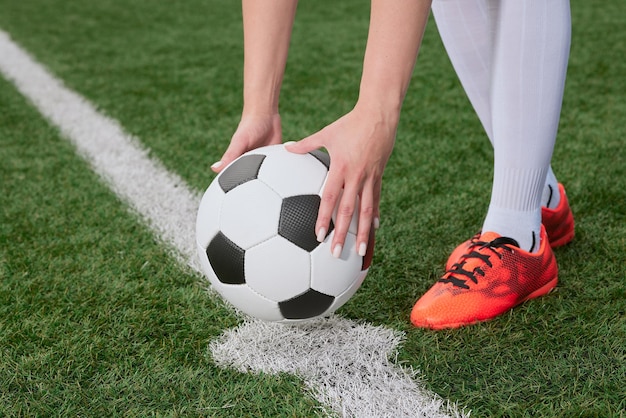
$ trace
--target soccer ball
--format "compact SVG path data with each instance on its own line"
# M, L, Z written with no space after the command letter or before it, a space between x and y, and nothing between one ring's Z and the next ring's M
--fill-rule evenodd
M298 322L330 315L352 297L364 280L371 262L373 247L373 233L369 241L369 247L364 258L355 251L356 241L357 213L353 217L341 256L334 259L330 249L334 228L333 222L323 243L318 243L314 229L322 193L330 163L329 154L319 150L303 155L288 152L283 145L273 145L250 151L234 161L217 176L205 192L199 207L196 223L196 240L202 268L214 288L225 299L241 311L259 319L276 322Z

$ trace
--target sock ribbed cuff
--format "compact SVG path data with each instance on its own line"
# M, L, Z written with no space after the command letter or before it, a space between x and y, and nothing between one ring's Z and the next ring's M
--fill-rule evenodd
M510 168L500 169L495 166L492 194L490 206L522 212L530 212L539 209L541 205L541 199L543 192L548 168L542 169L522 169Z

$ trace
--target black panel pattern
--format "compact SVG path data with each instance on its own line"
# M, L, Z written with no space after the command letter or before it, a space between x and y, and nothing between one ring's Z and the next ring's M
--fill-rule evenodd
M310 152L308 153L310 154L320 161L320 162L326 166L327 170L330 169L330 158L329 154L323 151L318 149Z
M226 193L240 185L257 178L259 170L266 156L257 154L243 156L234 162L222 172L218 178L219 184L224 192Z
M220 282L227 284L245 284L244 261L245 252L222 233L220 231L210 242L206 251L210 263Z
M299 247L309 252L313 251L320 243L316 240L315 226L321 199L319 195L298 195L283 199L281 209L279 221L278 234ZM334 229L334 225L331 220L331 224L327 235Z
M279 302L279 308L284 318L297 320L298 319L306 319L315 317L322 314L330 307L334 300L334 297L317 291L313 289L306 290L306 292L287 301Z

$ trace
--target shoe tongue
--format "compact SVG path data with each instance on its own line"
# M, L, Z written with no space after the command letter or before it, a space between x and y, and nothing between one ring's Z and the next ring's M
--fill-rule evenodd
M507 237L504 237L497 233L496 232L488 231L489 232L485 232L481 235L479 240L483 242L491 242L497 239L501 242L509 244L519 248L519 244L515 239Z
M480 237L479 240L479 241L484 242L490 242L496 239L502 237L498 233L490 231L486 232L483 232Z

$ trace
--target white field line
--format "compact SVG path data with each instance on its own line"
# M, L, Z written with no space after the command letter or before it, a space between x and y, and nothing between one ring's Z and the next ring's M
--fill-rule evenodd
M286 326L247 319L238 327L227 331L210 345L212 357L217 364L245 371L274 373L285 372L300 376L310 391L324 406L323 414L362 417L436 417L469 415L453 405L421 387L416 380L417 373L395 365L391 361L404 337L401 332L335 317L301 326ZM150 157L137 139L124 132L118 122L99 113L92 104L65 86L10 39L7 33L0 29L0 71L69 140L118 196L130 205L148 224L159 238L172 249L179 261L197 272L201 272L195 249L195 218L201 195L188 187L180 177L167 171L160 162Z

